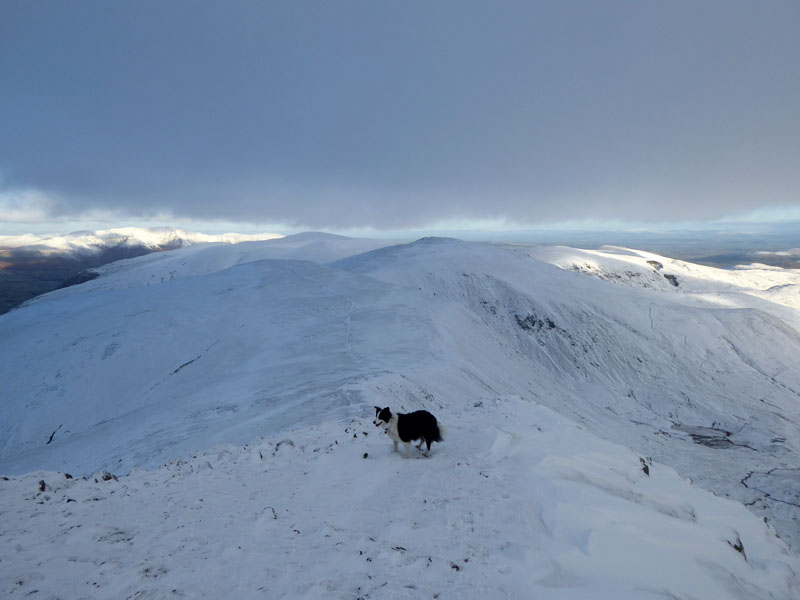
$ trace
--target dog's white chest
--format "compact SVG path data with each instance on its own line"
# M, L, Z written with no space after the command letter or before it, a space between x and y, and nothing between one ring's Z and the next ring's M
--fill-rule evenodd
M397 415L393 415L386 427L386 432L389 437L395 442L401 442L398 430L398 419Z

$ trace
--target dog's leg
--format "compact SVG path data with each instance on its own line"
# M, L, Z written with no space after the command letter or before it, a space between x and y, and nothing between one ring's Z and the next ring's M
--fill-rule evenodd
M404 442L406 458L410 458L410 442Z
M424 453L425 456L428 457L430 452L431 444L431 442L430 441L426 441L427 445L427 448L425 452Z
M397 452L398 450L398 443L397 441L393 441L393 452Z
M424 442L425 444L425 439L423 438L422 437L416 447L417 449L421 449L421 448Z

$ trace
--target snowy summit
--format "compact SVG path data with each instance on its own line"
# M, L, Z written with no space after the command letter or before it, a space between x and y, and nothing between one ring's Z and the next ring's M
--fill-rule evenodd
M47 293L0 317L0 475L0 595L11 598L296 598L795 599L800 597L800 471L800 272L754 266L724 271L625 248L501 247L435 238L398 246L319 233L231 245L201 243L105 265L95 280ZM427 457L414 447L408 459L374 423L375 405L403 413L427 409L448 431Z

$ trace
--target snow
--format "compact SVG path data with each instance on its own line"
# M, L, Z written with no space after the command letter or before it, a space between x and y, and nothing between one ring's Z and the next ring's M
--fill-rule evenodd
M249 235L234 233L210 235L167 227L147 228L128 227L105 230L79 231L64 235L54 235L50 236L29 234L14 236L0 236L0 248L37 250L38 251L68 253L93 252L107 246L124 245L140 245L152 248L158 248L171 245L187 245L205 243L240 243L246 241L259 241L283 237L278 234L270 233Z
M139 470L118 479L67 479L60 473L38 471L0 483L2 593L8 597L64 597L121 598L133 597L250 598L700 598L795 598L800 591L796 574L800 564L768 528L740 504L704 492L662 465L652 464L645 475L639 456L622 446L603 441L549 410L518 398L484 398L481 408L446 412L451 439L435 446L431 458L404 458L366 417L345 423L327 422L256 440L244 447L222 446L172 462L154 471Z
M34 245L42 240L42 236L38 236L33 234L25 234L21 235L16 235L12 236L0 235L0 248L16 248L26 246Z
M91 270L101 276L83 285L63 288L33 299L31 303L63 298L78 294L92 293L98 290L106 290L145 287L184 278L215 273L235 266L268 259L305 260L321 264L386 246L390 242L370 239L356 239L321 233L304 233L259 242L241 241L235 243L198 243L176 251L160 252L133 259L120 260Z
M736 269L720 269L667 258L643 251L607 246L598 250L580 250L567 247L530 247L524 251L531 256L562 268L588 274L614 282L637 287L688 292L699 294L706 292L722 297L750 295L800 310L800 271L755 264L743 266ZM672 284L665 275L674 276L679 285Z
M798 272L750 269L721 272L630 249L504 248L439 239L382 247L378 242L312 234L262 242L197 245L108 265L95 280L43 296L0 318L0 378L4 390L0 423L0 521L0 584L7 597L151 597L189 597L386 598L542 597L551 598L797 598L800 407L800 317L790 291L800 284ZM404 459L371 423L375 404L401 411L428 408L447 426L447 439L426 458ZM106 482L93 474L106 470L117 476Z

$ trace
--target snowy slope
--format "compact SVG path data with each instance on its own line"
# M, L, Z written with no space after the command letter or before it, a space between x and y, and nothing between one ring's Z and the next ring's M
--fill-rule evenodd
M125 471L136 466L153 466L166 458L219 441L247 441L260 431L290 425L295 417L281 415L293 408L305 411L318 408L330 413L352 402L346 388L350 381L393 365L397 370L425 356L426 333L390 286L303 261L265 261L244 264L203 277L193 277L153 286L76 295L74 300L39 302L0 322L5 343L0 375L8 395L0 422L4 461L15 470L44 466L86 473L101 467ZM392 343L383 343L380 332L393 331ZM56 430L52 444L43 443Z
M329 421L256 440L244 447L222 446L175 461L153 472L137 471L126 477L78 479L41 471L0 482L0 593L5 597L165 598L404 598L474 599L507 598L642 600L668 598L704 598L793 600L800 592L797 576L800 565L770 529L738 503L712 496L662 465L644 463L627 448L601 440L544 407L518 398L484 398L480 411L471 406L447 411L452 437L436 447L430 459L409 460L391 452L391 442L365 418L341 423Z
M385 246L390 242L368 239L357 239L323 233L312 232L294 235L263 241L241 241L237 243L200 243L165 252L160 252L115 262L93 269L101 277L79 286L72 286L42 295L29 302L35 303L103 290L145 287L184 278L215 273L231 267L260 260L275 259L305 260L322 264Z
M728 270L698 265L642 251L616 247L607 247L597 250L582 250L560 247L531 247L524 250L530 256L557 266L616 283L637 287L714 295L720 301L737 302L742 295L757 297L800 310L800 271L760 265L750 265Z
M467 340L457 331L450 366L469 360L463 369L488 389L530 396L609 439L620 440L676 468L717 493L737 498L778 523L783 535L800 542L800 534L795 525L800 494L800 471L796 470L800 445L800 368L795 357L800 356L797 310L753 297L753 288L744 286L735 294L728 283L706 282L698 293L677 292L669 282L664 289L621 286L608 282L615 277L597 278L555 269L524 252L509 252L451 240L429 239L411 245L388 248L340 262L339 267L417 290L422 297L467 308L482 330L479 343Z
M224 443L249 446L219 458L201 453L187 463L107 482L105 502L92 503L94 483L70 480L66 489L101 509L105 525L123 530L121 549L140 548L134 565L109 563L109 577L143 589L166 589L147 578L159 549L147 551L148 527L134 528L122 513L127 506L164 505L179 529L198 522L200 509L181 487L184 478L218 504L246 502L247 512L216 510L207 533L188 542L178 532L163 551L180 557L165 567L185 586L201 559L218 556L226 566L241 562L245 598L260 586L244 567L262 559L264 548L239 555L237 537L263 531L283 553L271 577L285 597L381 597L385 581L396 597L420 597L408 584L445 597L483 597L490 588L514 597L534 581L550 597L795 597L797 559L775 535L797 548L800 367L797 307L759 294L777 286L797 286L796 272L709 272L685 263L677 287L662 276L680 268L668 259L615 248L592 254L570 249L501 248L432 238L357 254L356 241L326 237L319 256L344 259L329 264L287 258L319 237L292 240L186 249L118 263L92 282L54 293L0 318L0 380L7 384L0 420L0 473L13 476L40 468L87 475L103 468L120 475ZM367 429L374 403L402 410L428 408L448 425L448 438L429 461L406 461L389 453L391 443ZM12 479L2 489L3 510L65 523L66 514L91 515L54 493L45 502L31 482L61 486L59 476L35 474ZM86 570L107 537L68 529L42 534L11 522L3 537L24 548L75 537L85 545ZM371 539L384 541L367 565L350 555L339 567L327 561L338 544L367 553ZM303 564L325 558L312 577L332 589L296 581ZM277 530L271 511L278 504L292 512L294 526ZM424 572L426 558L440 560L425 584L410 581L406 574ZM11 564L34 580L31 554L19 553ZM590 270L570 268L575 257L596 265ZM264 465L265 446L284 457ZM221 528L226 532L218 543L205 541ZM387 489L387 477L397 478L402 489ZM683 589L676 572L693 573ZM748 558L736 551L738 534ZM96 597L115 597L116 588Z

